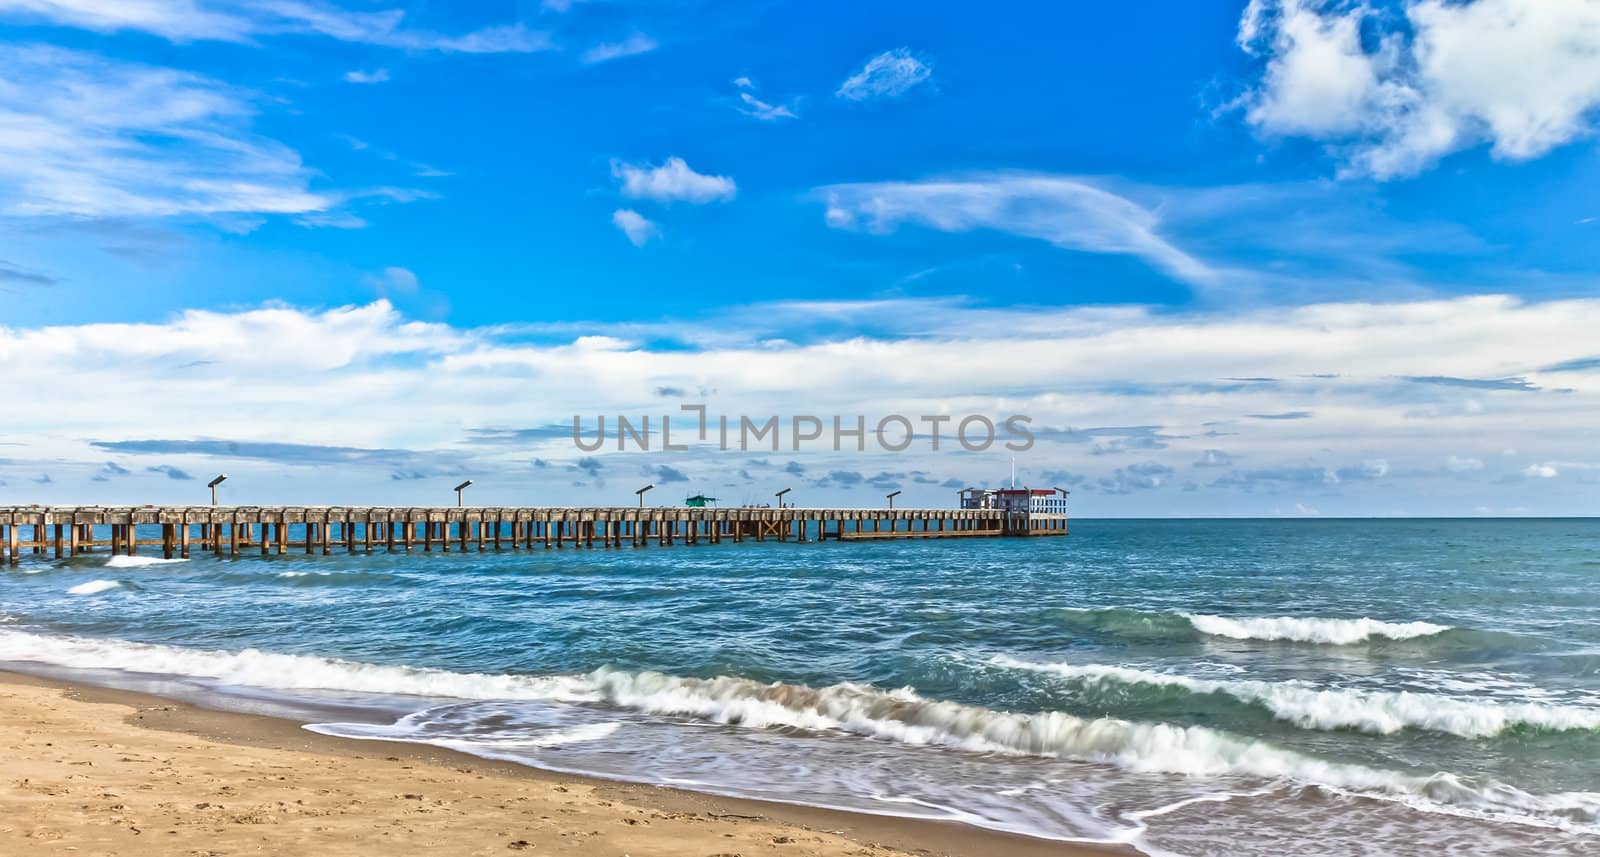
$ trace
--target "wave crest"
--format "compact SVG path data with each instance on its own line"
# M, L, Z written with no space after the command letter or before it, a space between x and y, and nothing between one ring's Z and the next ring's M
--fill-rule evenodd
M83 596L96 594L121 587L120 581L99 579L87 582L74 586L66 590L68 594Z
M142 556L111 555L103 565L108 568L132 568L188 562L188 559L178 558L166 558Z
M1394 623L1367 618L1351 619L1308 617L1227 617L1204 614L1179 613L1197 630L1203 634L1243 640L1286 641L1347 645L1366 641L1374 637L1401 640L1430 636L1452 630L1451 626L1418 621Z
M1040 672L1090 684L1120 684L1180 688L1192 693L1218 693L1268 709L1276 718L1302 728L1324 730L1353 729L1374 734L1392 734L1407 729L1420 729L1470 738L1491 737L1519 726L1554 731L1600 729L1600 709L1532 703L1502 703L1458 698L1439 694L1314 687L1302 683L1205 679L1110 665L1039 664L999 655L990 661L997 666Z
M647 713L755 728L839 731L874 739L968 751L1036 756L1114 765L1128 770L1209 777L1238 776L1287 781L1404 803L1419 809L1600 833L1600 794L1577 792L1538 796L1498 782L1480 783L1450 774L1424 776L1323 760L1205 727L1079 717L1063 712L1016 713L921 697L909 688L889 691L855 683L818 688L729 677L693 678L603 668L585 675L528 676L460 673L256 651L225 652L0 630L0 659L39 661L65 666L167 673L273 689L317 689L469 699L534 700L610 705Z

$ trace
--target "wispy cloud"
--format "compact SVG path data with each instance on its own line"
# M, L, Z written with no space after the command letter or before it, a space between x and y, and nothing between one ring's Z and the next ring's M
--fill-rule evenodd
M58 280L54 277L15 265L0 259L0 290L4 290L9 286L47 286L54 285Z
M581 61L586 64L598 64L626 57L647 53L657 49L660 45L654 38L642 33L636 33L619 42L601 43L584 52L581 57Z
M630 209L617 209L612 216L612 222L621 231L635 247L642 247L660 234L659 225Z
M103 59L87 54L38 45L13 48L0 53L0 211L12 215L59 215L93 217L160 217L185 214L305 214L327 212L340 203L336 195L310 189L311 174L293 149L249 130L252 107L246 95L225 84L186 72Z
M417 454L406 450L376 449L308 444L206 439L156 440L92 441L91 446L105 451L126 454L194 455L215 458L250 460L295 464L326 464L371 462L386 463L410 459ZM151 472L165 472L171 468L159 466L146 468Z
M695 171L681 157L669 157L662 165L632 164L619 161L612 161L612 175L620 181L623 194L631 198L643 198L666 202L673 201L686 201L699 204L733 199L738 191L732 177L702 174Z
M356 84L374 84L390 81L390 72L385 68L378 68L369 71L358 69L346 72L342 77L345 82Z
M861 101L898 97L931 80L932 70L929 64L916 56L906 47L886 51L871 58L862 67L843 82L835 93L837 97L853 101Z
M256 37L277 34L313 34L347 42L409 50L463 53L524 53L552 48L550 36L519 23L484 28L457 34L444 34L406 26L404 10L353 11L310 0L130 0L123 2L92 2L88 0L0 0L0 16L24 23L47 23L104 32L141 31L179 42L206 40L247 42Z
M882 234L908 223L950 232L995 230L1043 240L1062 248L1086 252L1131 255L1144 259L1182 281L1197 285L1214 285L1219 274L1214 268L1180 249L1160 235L1161 220L1156 212L1082 178L1026 173L979 173L917 181L828 185L815 192L827 203L826 222L836 228L861 228Z
M1402 15L1364 3L1328 3L1317 0L1251 0L1240 22L1238 40L1245 49L1263 60L1259 81L1235 103L1252 126L1267 135L1303 137L1326 142L1348 174L1387 179L1416 175L1453 152L1487 143L1495 157L1515 161L1531 159L1596 131L1595 109L1600 103L1600 5L1590 2L1550 2L1546 0L1478 0L1467 4L1438 0L1402 0Z
M790 105L772 104L762 100L755 95L757 87L748 77L735 78L734 84L739 90L740 103L739 108L740 112L763 121L774 122L784 119L794 119L799 118Z
M1402 379L1410 382L1436 386L1491 390L1506 390L1532 392L1541 390L1539 386L1522 377L1490 379L1464 378L1449 376L1408 376Z

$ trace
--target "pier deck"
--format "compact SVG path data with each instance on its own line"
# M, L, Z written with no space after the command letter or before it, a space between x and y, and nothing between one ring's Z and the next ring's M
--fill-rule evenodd
M101 507L31 507L0 507L0 562L18 563L23 554L73 556L103 548L133 556L143 547L157 548L165 558L190 557L195 551L233 557L252 550L263 555L333 552L491 550L580 547L584 548L763 541L831 541L1067 535L1067 516L988 509L938 509L574 507L175 506Z

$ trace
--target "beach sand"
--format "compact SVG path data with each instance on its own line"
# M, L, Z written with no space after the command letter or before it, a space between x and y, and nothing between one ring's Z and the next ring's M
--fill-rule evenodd
M65 684L20 674L0 673L0 854L185 855L192 857L256 854L338 857L378 854L431 855L531 854L687 857L834 857L838 855L948 855L954 857L1128 854L1132 851L1039 841L957 825L706 796L682 791L555 774L419 745L348 740L312 734L288 720L208 710L144 694Z

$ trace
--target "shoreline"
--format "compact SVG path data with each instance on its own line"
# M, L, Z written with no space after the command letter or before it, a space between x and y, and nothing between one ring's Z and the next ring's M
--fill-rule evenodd
M305 836L315 835L318 854L367 853L374 828L403 828L408 848L431 849L415 839L418 829L449 836L443 853L500 853L508 849L585 855L620 854L722 855L762 851L816 856L934 854L950 857L1083 857L1138 854L1131 847L1043 840L946 821L871 814L739 798L555 772L422 744L342 738L311 732L298 720L211 709L161 696L0 669L0 743L11 757L0 793L0 839L36 849L43 841L103 854L227 853L233 849L209 850L220 835L259 853L311 853ZM227 804L268 806L218 825L219 806L203 797L228 793ZM96 819L82 799L90 792L105 797L104 818ZM262 768L295 771L295 779L260 780ZM441 789L453 796L443 804L419 803ZM343 800L337 811L305 808ZM130 788L139 790L140 809L132 812ZM160 838L146 835L138 823L161 829ZM514 790L521 805L512 809L504 800ZM465 808L476 802L497 802L493 808ZM95 767L115 747L116 759Z

